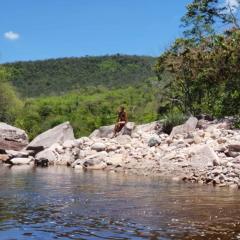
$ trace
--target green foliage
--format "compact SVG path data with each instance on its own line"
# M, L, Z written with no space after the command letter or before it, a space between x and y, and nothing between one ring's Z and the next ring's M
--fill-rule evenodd
M92 57L71 58L55 59L40 61L18 62L4 65L13 72L11 79L12 84L17 88L22 97L29 97L44 96L64 94L70 91L86 89L87 90L101 86L109 88L118 88L130 86L141 83L145 80L155 75L153 69L156 59L151 57L139 56L117 55L112 56Z
M18 127L25 129L28 133L31 139L40 133L65 121L70 121L71 125L73 126L76 137L85 136L101 126L114 124L116 120L118 107L122 105L126 106L130 121L134 121L138 123L153 121L157 119L157 112L158 104L156 100L158 91L154 86L152 79L148 84L143 84L133 87L120 88L116 90L110 90L102 88L95 89L95 93L91 88L91 93L84 91L75 91L62 96L42 97L27 100L20 115L15 122Z
M238 129L240 129L240 116L239 114L236 118L236 119L234 123L234 127Z
M163 121L163 132L169 134L171 133L173 127L183 124L187 119L187 116L181 112L177 109L171 109L164 117L162 121Z
M156 70L160 81L163 81L162 76L168 74L172 77L165 93L165 97L171 102L174 101L176 106L184 113L190 113L194 115L204 113L219 117L226 115L234 115L239 114L239 109L238 105L240 100L240 60L239 56L240 49L239 45L240 37L240 30L233 30L226 35L220 35L205 39L199 43L193 45L191 41L184 39L177 40L174 46L167 52L159 58Z
M239 13L238 7L229 2L225 0L194 0L186 6L187 10L186 14L182 17L182 25L185 29L184 33L185 37L190 38L199 43L204 38L212 35L216 33L219 33L219 29L223 28L219 28L219 24L229 25L230 28L235 27L233 28L240 29L239 21L237 17ZM239 0L235 1L240 4Z
M4 68L0 66L0 121L11 123L15 120L15 118L18 114L18 113L21 109L21 102L17 97L15 93L14 89L8 81L8 79L10 75L8 71Z

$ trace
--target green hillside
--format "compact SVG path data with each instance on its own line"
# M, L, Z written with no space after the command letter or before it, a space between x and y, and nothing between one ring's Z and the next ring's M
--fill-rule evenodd
M154 76L153 67L156 61L154 57L139 56L117 55L111 56L89 57L53 59L38 61L18 62L14 63L4 64L4 66L11 69L12 75L10 80L22 97L30 97L56 95L65 93L72 90L103 86L109 88L116 88L134 85L142 82Z
M76 137L85 136L89 135L93 130L101 126L114 124L116 120L118 107L122 105L126 106L127 111L129 116L129 120L139 123L154 121L158 118L157 110L158 106L157 95L158 91L153 80L152 84L147 84L137 87L129 87L122 89L121 88L112 90L101 88L91 92L79 91L68 93L61 96L40 97L26 100L15 122L15 125L27 131L31 139L40 133L65 121L70 121L71 125L73 126Z

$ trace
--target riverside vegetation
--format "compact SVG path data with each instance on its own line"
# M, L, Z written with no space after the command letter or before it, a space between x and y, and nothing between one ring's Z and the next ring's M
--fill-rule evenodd
M157 83L154 71L154 66L156 59L149 57L129 56L115 55L116 56L71 58L31 62L21 62L10 64L6 64L0 67L6 72L5 77L9 81L4 83L12 92L14 88L17 93L12 99L16 99L21 104L17 106L14 102L9 101L8 108L2 101L2 106L7 109L11 106L16 110L13 115L10 111L0 113L0 121L6 122L17 126L26 130L31 139L40 133L56 125L65 121L70 121L74 129L75 135L79 137L90 134L93 130L103 125L110 124L116 120L116 112L118 107L123 104L127 106L130 119L137 122L148 122L157 119L157 105L158 92L156 87ZM1 92L2 96L9 95L5 92ZM14 116L10 120L10 116Z
M40 133L63 122L69 120L74 129L76 137L85 136L89 134L95 129L114 122L116 107L122 104L126 105L130 120L139 123L150 122L161 118L163 124L162 129L164 133L170 133L173 126L181 124L191 115L207 114L213 118L223 118L227 115L232 117L235 128L240 126L239 116L240 88L240 31L238 18L238 7L221 5L221 1L213 0L195 0L188 5L186 14L182 20L184 28L184 38L177 39L171 47L157 59L149 57L125 56L120 55L100 57L93 57L40 61L35 62L6 64L1 66L0 77L1 90L0 120L9 123L26 130L31 140ZM225 24L220 28L216 28L220 24ZM15 88L18 94L13 93ZM233 135L238 134L237 130ZM16 97L19 93L20 98Z

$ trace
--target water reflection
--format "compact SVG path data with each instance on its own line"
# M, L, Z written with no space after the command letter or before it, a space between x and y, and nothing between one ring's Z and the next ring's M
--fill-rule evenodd
M175 183L156 178L130 176L113 173L99 172L79 172L69 168L60 167L56 168L52 167L43 169L37 168L15 167L10 169L1 167L0 172L0 239L99 239L218 239L240 239L240 209L240 192L210 187Z

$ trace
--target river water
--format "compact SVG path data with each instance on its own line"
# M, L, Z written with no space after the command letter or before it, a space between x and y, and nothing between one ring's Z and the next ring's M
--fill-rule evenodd
M42 240L55 239L150 239L215 239L240 239L240 191L231 191L226 189L172 182L156 178L131 176L101 171L89 172L83 172L64 167L37 168L19 167L10 168L0 167L0 240L13 240L38 239Z

